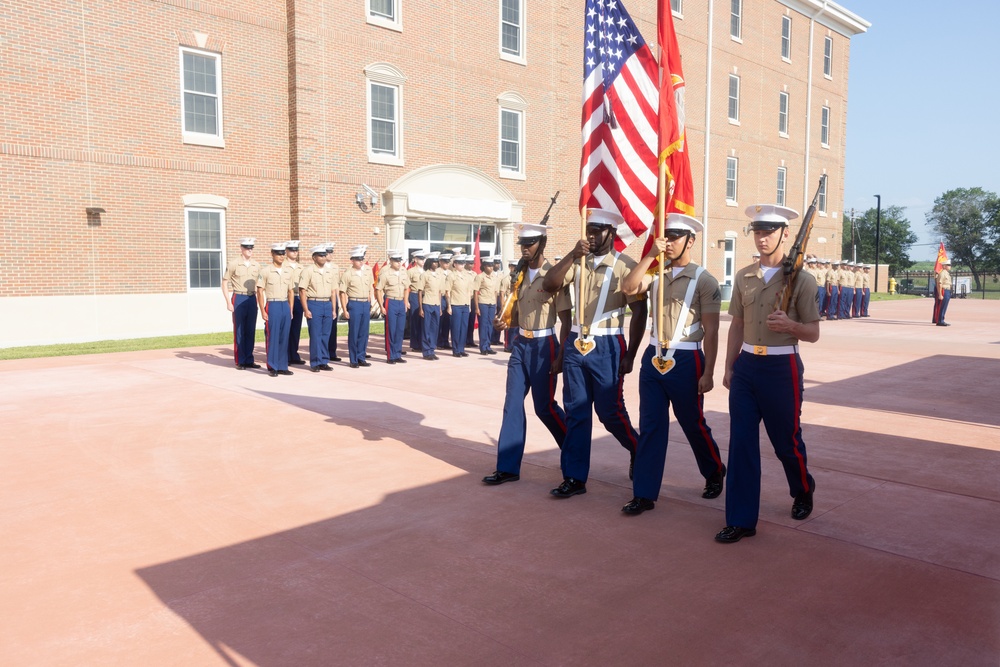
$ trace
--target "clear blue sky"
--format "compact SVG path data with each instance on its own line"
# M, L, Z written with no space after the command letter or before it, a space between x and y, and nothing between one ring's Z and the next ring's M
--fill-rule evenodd
M850 58L844 210L860 212L876 205L875 194L881 194L883 206L902 205L920 242L934 245L912 247L910 255L914 260L934 259L938 240L927 227L925 216L938 196L954 188L980 187L1000 194L1000 84L996 70L1000 64L1000 0L962 0L942 3L929 0L838 0L839 4L872 24L868 31L852 38Z

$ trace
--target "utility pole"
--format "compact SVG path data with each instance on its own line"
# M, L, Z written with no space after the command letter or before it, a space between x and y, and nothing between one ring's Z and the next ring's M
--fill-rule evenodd
M857 237L855 227L855 210L852 206L850 213L851 228L852 250L852 261L857 262L856 241Z
M875 266L874 287L874 291L878 293L878 288L880 241L880 229L881 207L881 198L879 194L876 194L877 204L876 234L875 245Z

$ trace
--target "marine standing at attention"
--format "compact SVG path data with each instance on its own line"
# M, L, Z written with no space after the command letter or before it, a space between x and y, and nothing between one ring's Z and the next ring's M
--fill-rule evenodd
M356 245L350 253L351 266L342 273L340 284L340 295L341 305L347 319L349 328L348 341L350 367L355 368L372 366L367 360L367 346L369 338L370 319L372 306L375 302L374 289L374 277L371 268L363 263L368 246Z
M388 254L390 264L379 272L378 283L376 287L378 301L385 309L385 346L388 364L407 363L402 357L402 344L406 313L408 305L407 300L410 289L409 279L406 271L402 269L403 250L391 250Z
M299 276L299 298L307 323L309 334L310 370L314 372L333 370L330 365L328 342L333 321L333 316L339 279L334 270L327 265L327 252L324 244L312 248L313 265L304 267Z
M258 310L256 296L256 285L261 266L251 258L256 238L246 237L241 239L241 256L229 262L222 279L221 286L228 309L232 314L234 331L234 361L238 370L249 368L261 368L260 364L255 363L253 355Z
M800 423L804 383L799 341L816 342L820 334L815 278L801 271L787 288L791 291L788 312L782 311L777 305L786 286L782 265L785 255L783 245L788 235L788 222L799 216L795 210L775 205L758 205L747 208L756 246L761 254L760 267L748 266L737 273L729 312L732 318L728 336L724 385L729 389L730 433L726 503L726 527L714 537L719 542L730 543L755 535L759 512L761 470L759 428L762 420L776 454L783 467L793 502L790 516L798 521L807 518L812 511L815 483L807 468L807 456Z
M294 298L292 287L293 269L284 266L285 254L285 243L276 243L271 248L272 263L261 268L256 287L258 302L265 325L265 334L268 372L271 377L294 374L288 369L288 338L290 330L292 305Z

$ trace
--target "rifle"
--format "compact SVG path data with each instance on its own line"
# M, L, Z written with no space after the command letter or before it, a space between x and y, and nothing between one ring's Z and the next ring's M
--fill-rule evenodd
M792 294L792 287L803 266L806 248L812 230L820 193L824 188L827 177L824 173L820 178L819 186L805 215L801 226L793 244L782 263L782 267L784 278L784 285L776 300L775 309L779 309L787 313Z
M507 328L512 324L513 308L517 300L517 294L527 268L527 261L522 257L511 272L511 291L508 295L497 318L504 323ZM560 191L557 191L551 198L549 207L541 220L539 224L546 225L552 209L555 204Z

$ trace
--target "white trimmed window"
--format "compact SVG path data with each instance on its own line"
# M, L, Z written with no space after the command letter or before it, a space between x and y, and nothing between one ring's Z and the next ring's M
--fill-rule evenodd
M832 79L832 58L833 42L832 37L826 36L824 44L824 64L823 66L824 76Z
M682 0L671 0L671 9L674 15L678 17L678 18L682 18L683 12L683 4Z
M740 85L740 76L732 74L729 77L728 102L728 117L731 123L739 124L739 107Z
M731 22L730 26L731 38L738 41L742 41L742 31L741 27L742 19L742 0L731 0Z
M786 184L787 172L785 167L779 167L777 171L776 205L785 206L786 192Z
M726 176L726 201L727 205L736 205L737 197L738 157L727 157Z
M397 31L402 31L402 24L400 11L402 0L367 0L367 22L372 25L375 25Z
M789 93L781 91L783 92L779 92L779 135L788 138L788 124L789 102Z
M365 68L367 80L368 156L370 162L395 165L403 165L402 134L402 85L405 79L401 72L393 66L385 63L376 63Z
M222 99L221 54L183 47L180 50L180 73L182 100L182 137L184 143L220 147L224 147L224 139L222 123Z
M782 17L781 40L781 57L785 60L790 60L791 56L791 44L792 22L792 18L786 15Z
M825 106L821 110L821 146L825 148L829 148L830 130L830 108Z
M526 100L517 93L506 92L498 96L499 112L499 173L500 177L523 180L525 176L524 158L525 154L525 112L527 105Z
M225 209L209 208L185 207L185 216L187 251L188 289L218 289L223 275L224 259L223 254L225 231Z
M821 214L826 214L827 208L827 185L829 178L824 178L821 182L818 199L817 209Z
M500 55L502 59L522 64L526 64L525 53L525 0L500 0Z

